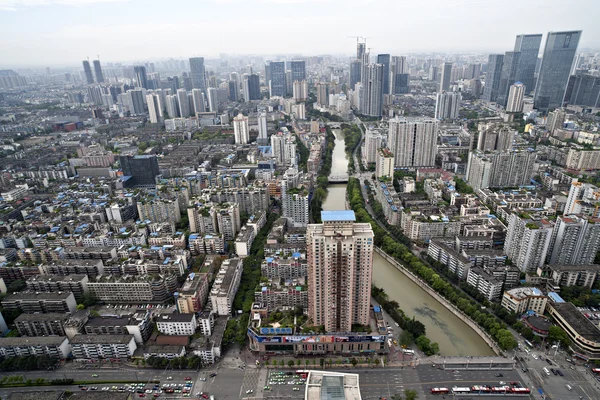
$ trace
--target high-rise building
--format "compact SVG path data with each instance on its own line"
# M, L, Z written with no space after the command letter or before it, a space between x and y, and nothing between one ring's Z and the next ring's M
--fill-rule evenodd
M363 43L357 42L357 56L356 58L362 62L366 54L366 44L364 41Z
M377 117L381 117L382 113L383 99L384 73L384 66L381 64L368 64L363 66L363 72L361 81L362 89L361 105L360 110L363 115Z
M516 72L521 56L520 52L514 52L510 51L505 53L501 70L496 101L501 106L505 107L508 99L509 86L516 82Z
M600 76L596 76L586 72L587 71L576 71L575 75L570 76L564 100L564 106L571 105L594 108L600 108Z
M266 145L268 141L267 117L266 113L260 113L258 116L257 120L258 124L258 133L257 142L261 145Z
M228 95L229 101L238 101L239 97L239 93L237 85L238 84L234 81L229 81L228 84Z
M437 151L437 142L438 122L431 118L397 117L389 121L388 143L388 147L395 156L395 167L431 167L435 166L435 158Z
M504 55L500 54L489 54L487 69L486 73L484 90L483 94L482 99L489 102L496 102L498 94L498 90L499 86L504 57Z
M137 88L141 88L148 89L148 81L145 66L134 66L134 71L136 82L136 86Z
M291 61L291 82L300 81L302 81L306 79L305 61Z
M549 220L534 220L522 218L517 213L512 213L508 219L508 224L507 233L504 245L504 252L511 261L513 265L517 266L522 272L533 272L544 265L551 240L554 226Z
M243 81L243 91L244 101L260 100L261 98L259 76L256 74L245 75Z
M519 113L523 111L523 101L526 87L520 82L516 82L516 83L510 86L509 94L506 106L506 112Z
M563 129L564 124L566 117L566 113L564 109L557 109L548 113L547 123L546 125L549 132L553 135L557 129Z
M286 170L281 180L282 215L295 227L306 227L309 221L309 191L301 185L303 174L293 167Z
M465 73L465 79L479 79L481 74L481 64L479 63L473 63L468 65L466 70Z
M104 81L104 77L100 62L100 60L94 60L93 62L95 75L96 77L96 82L99 83L103 83Z
M598 210L595 205L600 200L600 188L592 184L575 181L571 183L571 187L568 196L564 211L564 215L579 214L584 214L598 217Z
M141 89L134 89L132 90L128 90L126 94L126 98L128 103L127 106L129 110L132 115L139 115L145 113L144 101L143 92Z
M442 71L441 72L439 91L449 91L450 89L451 78L452 70L452 66L453 66L451 62L444 62L441 67Z
M438 73L438 67L436 66L430 66L428 73L428 80L433 82L437 81Z
M363 153L364 158L367 163L376 163L378 150L382 145L382 135L375 131L368 129L365 136L365 149Z
M189 59L190 69L190 74L192 89L200 89L204 94L206 91L205 68L204 63L204 57L194 57Z
M82 62L83 66L84 72L86 79L87 84L92 84L94 83L94 79L92 73L91 67L89 61L85 60Z
M379 54L377 57L377 64L383 65L383 95L392 93L390 90L389 82L390 78L390 67L391 59L390 54Z
M479 131L477 149L483 152L500 151L511 150L514 135L514 131L505 126L492 123L488 124L479 124Z
M205 102L205 97L201 89L192 89L193 105L194 114L202 113L206 111Z
M353 60L350 64L350 89L355 90L355 87L356 83L359 83L361 79L361 75L362 61L357 59L358 60Z
M269 84L270 94L271 97L277 96L282 97L286 97L286 83L285 62L270 62L270 80Z
M177 95L166 95L166 111L169 118L176 118L180 117L178 104L178 100Z
M265 84L268 88L270 86L271 76L271 61L267 61L265 64Z
M322 107L327 107L329 104L329 84L327 83L320 82L316 84L317 94L317 103Z
M326 332L352 332L352 324L369 325L369 320L373 257L373 242L374 234L369 223L357 223L354 211L323 211L321 214L322 224L308 224L306 236L308 265L309 307L309 316L315 325L323 325Z
M240 113L233 120L234 133L235 143L238 144L247 144L249 141L249 130L248 117L247 117Z
M535 88L535 79L534 75L542 38L542 34L525 34L516 36L514 51L520 53L518 65L515 74L515 81L521 81L525 87L525 93L528 94L532 92Z
M403 94L408 93L408 82L409 78L408 71L408 65L406 61L406 57L402 56L401 57L395 56L391 58L389 77L389 94Z
M296 101L306 101L308 98L308 84L305 79L301 81L294 81L293 84L293 99Z
M209 108L210 112L218 112L219 103L218 94L218 89L211 87L210 86L207 90Z
M600 247L600 220L596 218L584 218L574 215L558 216L555 224L547 260L548 264L569 265L586 265L593 264L596 255Z
M454 119L458 118L459 111L462 98L461 94L458 92L447 92L444 91L437 93L436 99L435 114L435 118L441 120L450 119Z
M275 160L278 166L287 165L295 166L297 163L297 159L296 152L297 154L295 139L294 137L288 134L284 134L281 132L271 135L271 143L272 153Z
M131 177L125 181L128 187L137 186L155 186L156 177L160 174L157 158L153 155L139 155L137 156L120 156L119 159L120 164L124 177Z
M158 123L160 119L163 116L162 111L162 107L160 104L160 97L156 94L147 94L146 97L148 107L150 123Z
M535 91L534 104L535 108L542 111L548 111L562 106L563 101L570 72L581 35L581 31L567 31L563 32L549 32L547 37L542 60Z
M177 95L179 111L181 117L186 118L190 117L191 113L187 92L185 89L178 89L177 91Z
M526 151L516 152L502 151L504 152L483 153L479 151L473 151L469 153L469 159L466 176L469 183L475 190L487 188L517 187L530 184L530 180L533 174L533 168L536 157L535 153Z

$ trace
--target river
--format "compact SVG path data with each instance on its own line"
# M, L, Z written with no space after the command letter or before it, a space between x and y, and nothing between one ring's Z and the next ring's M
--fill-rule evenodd
M440 354L444 356L482 356L494 354L491 348L481 339L477 333L428 294L387 261L374 252L373 283L385 290L390 300L395 300L400 304L400 308L410 317L415 317L426 326L426 336L434 342L438 342L440 349ZM331 175L341 175L347 172L348 162L345 152L344 136L341 130L333 130L336 137L332 162ZM323 210L341 210L346 209L346 184L333 184L328 186L328 195L323 204Z

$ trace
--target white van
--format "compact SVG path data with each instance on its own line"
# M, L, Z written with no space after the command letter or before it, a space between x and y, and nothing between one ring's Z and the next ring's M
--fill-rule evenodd
M545 366L543 369L544 373L545 372L547 376L550 376L551 373L550 372Z
M570 384L566 384L566 388L570 391L573 389L571 385Z

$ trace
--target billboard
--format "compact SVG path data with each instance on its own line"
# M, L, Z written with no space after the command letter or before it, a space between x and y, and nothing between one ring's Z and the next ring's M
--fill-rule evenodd
M257 335L253 330L249 328L248 332L251 337L258 342L265 343L324 343L357 342L383 342L386 340L386 336L353 335L346 336L328 335L307 335L285 336L264 336L263 329L267 330L276 329L274 328L261 328L261 335ZM281 329L290 329L288 328L278 328Z
M264 335L287 335L292 334L292 328L260 328L260 333Z

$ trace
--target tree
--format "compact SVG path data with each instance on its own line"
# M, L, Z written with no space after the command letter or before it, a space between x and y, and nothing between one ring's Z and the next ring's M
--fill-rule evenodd
M325 363L325 359L321 358L320 359L319 361L321 369L323 369Z
M308 368L309 362L309 360L307 359L305 359L305 364L306 368Z
M355 366L356 368L357 363L358 365L358 361L354 356L351 360L351 362L354 368Z
M556 326L552 326L549 328L548 341L550 343L552 343L559 342L563 348L568 348L569 344L570 346L570 341L565 331L560 328L561 327Z
M78 309L76 310L84 310L86 308L84 304L77 304L76 308Z
M288 362L288 364L289 368L293 368L295 364L294 361L295 360L290 359Z
M264 365L267 367L268 367L270 362L269 361L268 359L264 361Z
M284 365L284 361L282 358L280 361L280 366L283 367L284 367L285 363Z
M296 363L296 364L299 368L301 366L301 362L302 362L299 358Z
M410 389L405 389L404 392L405 400L414 400L418 399L418 394L416 390Z

